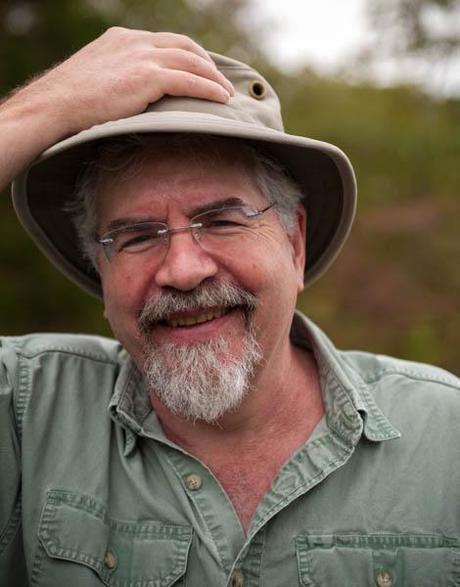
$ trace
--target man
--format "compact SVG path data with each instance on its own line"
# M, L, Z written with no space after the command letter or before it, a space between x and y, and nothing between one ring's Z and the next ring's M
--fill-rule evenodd
M457 423L460 407L458 379L436 368L363 353L339 353L320 330L295 311L296 295L332 263L348 233L354 213L355 189L352 169L344 154L331 145L283 133L275 92L256 71L232 59L208 54L189 39L175 35L113 29L66 61L12 96L0 110L1 185L14 178L13 198L21 221L47 256L79 286L103 298L106 316L118 341L71 335L33 335L3 340L1 358L2 478L0 575L2 585L62 586L245 585L451 585L460 583L459 431Z

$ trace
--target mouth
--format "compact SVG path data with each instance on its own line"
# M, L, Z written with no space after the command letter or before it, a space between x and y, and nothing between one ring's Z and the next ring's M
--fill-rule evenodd
M166 317L151 324L147 336L162 342L169 342L175 344L192 344L207 341L217 336L221 336L226 333L234 332L240 322L244 329L244 317L241 312L242 308L238 306L221 306L212 308L198 308L191 310L174 313Z
M158 323L174 328L191 327L209 322L222 317L234 309L234 308L227 307L225 308L220 308L208 309L205 311L201 311L198 313L194 313L175 315Z
M171 337L175 340L190 340L196 336L200 338L217 335L223 327L239 328L239 322L244 329L249 329L252 314L256 307L257 300L254 294L230 282L222 281L216 283L200 284L192 292L166 291L154 299L148 300L145 305L139 312L138 322L139 330L144 336L162 336Z

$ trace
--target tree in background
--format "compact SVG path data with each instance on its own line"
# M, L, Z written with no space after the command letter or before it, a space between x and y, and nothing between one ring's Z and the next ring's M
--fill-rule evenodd
M460 100L435 98L411 86L380 89L366 83L349 84L341 79L327 79L306 68L292 75L278 71L258 47L259 30L243 26L248 0L70 0L5 1L0 7L0 95L61 59L114 24L154 30L171 30L188 34L210 49L252 62L265 72L281 96L288 131L334 142L348 153L356 168L360 190L359 213L348 245L327 275L300 297L299 305L341 345L436 363L460 373L460 363L457 349L460 320L458 293L460 289L458 222L459 211L458 182ZM42 330L108 333L99 302L80 292L40 255L19 226L6 195L0 200L0 324L3 335ZM453 5L453 2L380 1L383 16L386 9L425 4ZM414 44L408 37L399 50L409 50ZM398 34L406 30L401 23Z
M384 45L391 50L400 54L412 53L417 54L436 53L443 57L450 56L460 48L460 2L456 0L368 0L367 10L370 21L381 34L379 44Z
M445 93L460 92L457 74L457 85L452 90L447 82L448 74L458 71L460 64L460 0L367 0L366 8L367 20L374 33L372 41L359 55L358 69L377 72L384 66L387 72L395 64L405 72L406 77L416 80L426 89Z

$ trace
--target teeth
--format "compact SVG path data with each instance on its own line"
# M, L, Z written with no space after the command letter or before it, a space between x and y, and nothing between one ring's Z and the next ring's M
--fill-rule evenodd
M207 313L192 317L191 316L187 316L180 318L168 320L167 324L173 327L191 326L202 323L221 317L227 311L223 309L219 309Z

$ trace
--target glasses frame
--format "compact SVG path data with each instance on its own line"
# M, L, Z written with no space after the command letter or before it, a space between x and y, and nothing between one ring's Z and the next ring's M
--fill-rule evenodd
M193 237L196 242L199 242L200 236L200 232L204 225L196 220L205 215L216 213L221 211L238 209L244 211L244 215L248 218L254 219L260 217L269 210L275 207L275 203L272 203L264 208L260 209L245 205L237 206L225 206L204 211L191 218L191 224L184 226L174 228L170 228L166 223L157 221L148 221L129 224L114 229L96 239L97 243L102 245L106 258L110 263L116 252L111 252L111 248L115 241L116 235L123 232L133 230L137 228L145 228L152 225L159 225L165 227L157 232L159 237L160 235L169 247L170 236L173 234L191 231ZM151 247L148 246L141 251L133 252L133 254L143 252Z

